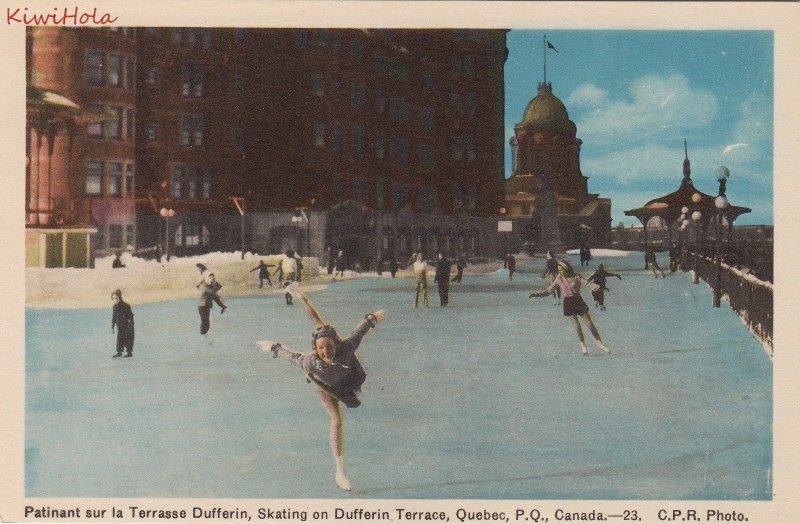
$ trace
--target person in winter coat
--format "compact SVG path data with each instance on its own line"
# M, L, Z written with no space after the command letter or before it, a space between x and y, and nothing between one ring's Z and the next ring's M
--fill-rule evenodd
M416 253L416 259L413 265L413 272L416 281L415 294L415 307L418 307L420 293L423 293L423 299L425 307L429 306L427 290L427 265L423 258L423 253Z
M213 302L217 302L221 308L220 314L223 314L228 307L222 301L218 293L222 286L216 279L214 273L209 273L204 280L197 285L199 292L199 297L198 310L201 322L200 329L200 334L206 335L210 328L210 313L213 306Z
M259 265L254 268L250 270L250 272L259 271L258 275L260 284L258 288L262 288L265 279L271 288L272 287L272 283L269 272L268 267L275 267L275 265L270 265L266 264L263 260L259 260Z
M356 327L348 338L341 339L334 327L327 323L308 298L297 288L293 286L291 290L296 294L305 307L314 324L315 330L312 334L312 353L301 353L290 350L279 343L272 344L269 349L273 357L287 360L301 368L317 387L316 393L330 417L330 445L336 466L335 481L340 488L348 491L352 489L344 468L344 424L341 403L350 408L358 407L361 403L358 397L360 389L366 378L366 374L355 353L366 333L377 325L384 317L383 310L367 314L362 322Z
M516 265L516 259L511 253L507 253L504 261L504 265L509 271L509 281L513 280L513 274L515 273Z
M445 307L448 305L449 299L449 289L451 264L447 256L439 252L435 273L434 282L437 283L440 302L440 306Z
M123 356L123 351L126 350L125 357L132 357L134 341L134 316L130 305L123 300L121 290L117 289L110 295L113 303L112 322L112 334L117 328L117 335L116 354L112 356L115 358Z
M606 283L608 277L615 277L621 280L621 275L606 271L603 264L599 264L597 270L587 279L587 283L590 283L591 287L591 292L596 308L598 305L601 310L605 310L604 299L604 292L608 290Z
M555 257L553 251L547 251L545 268L540 277L541 278L548 278L548 285L552 284L552 283L559 274L558 261ZM553 296L557 297L557 304L561 304L561 291L560 287L555 287L553 291Z

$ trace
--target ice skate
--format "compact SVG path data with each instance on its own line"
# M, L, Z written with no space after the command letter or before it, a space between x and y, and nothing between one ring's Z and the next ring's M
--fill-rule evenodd
M583 342L580 342L580 346L581 352L584 356L588 355L588 350L586 346Z
M611 353L610 349L605 346L602 342L602 341L596 339L595 342L596 346L604 352L608 354Z
M351 491L352 487L350 482L347 478L343 470L337 471L335 479L337 486L341 489L347 491Z

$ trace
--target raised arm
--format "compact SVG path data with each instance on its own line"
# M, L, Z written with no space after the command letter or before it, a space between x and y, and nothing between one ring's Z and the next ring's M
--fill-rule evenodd
M292 294L300 299L313 322L315 329L328 324L327 323L324 318L306 295L298 287L293 289L286 289Z

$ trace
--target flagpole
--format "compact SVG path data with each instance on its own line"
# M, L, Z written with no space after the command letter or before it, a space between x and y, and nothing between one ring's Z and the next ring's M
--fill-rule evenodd
M544 82L543 82L546 86L547 80L547 75L546 60L547 52L546 39L546 35L544 35L543 38L543 54L544 76Z

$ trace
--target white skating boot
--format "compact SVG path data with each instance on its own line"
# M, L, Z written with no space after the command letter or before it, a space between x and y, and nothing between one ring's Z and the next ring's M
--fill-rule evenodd
M347 491L351 491L352 487L350 482L345 475L344 466L343 456L335 457L336 461L336 475L335 480L338 487L343 490Z

